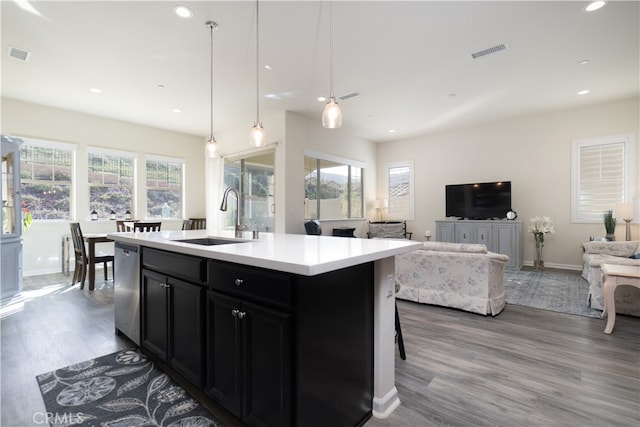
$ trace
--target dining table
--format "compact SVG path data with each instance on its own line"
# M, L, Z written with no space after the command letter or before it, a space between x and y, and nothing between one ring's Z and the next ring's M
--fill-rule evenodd
M107 237L107 233L88 233L83 235L84 240L87 244L88 253L87 256L89 282L89 290L94 290L95 286L95 268L96 244L99 243L112 242L113 240Z

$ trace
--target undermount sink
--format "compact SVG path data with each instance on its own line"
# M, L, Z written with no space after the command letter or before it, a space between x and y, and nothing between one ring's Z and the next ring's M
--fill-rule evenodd
M172 240L176 242L208 246L229 244L242 243L246 243L250 241L244 240L232 239L214 238L208 237L206 238L182 239L176 240Z

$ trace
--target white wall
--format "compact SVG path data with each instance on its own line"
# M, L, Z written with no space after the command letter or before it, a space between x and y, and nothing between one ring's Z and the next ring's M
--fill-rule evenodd
M292 112L285 112L280 114L262 118L269 143L277 141L276 156L276 197L275 232L304 234L304 151L307 149L365 163L364 182L365 203L372 208L375 197L376 167L376 147L374 143L351 135L342 129L323 129L320 118L313 120ZM220 152L223 156L234 154L239 151L250 151L249 140L250 121L246 125L215 136L220 144ZM366 236L365 220L345 220L343 221L322 221L323 233L330 235L333 227L356 227L356 236ZM372 218L375 213L368 212L367 217ZM215 203L210 209L216 210Z
M269 141L278 141L276 152L276 232L304 233L304 171L303 164L304 150L308 149L366 163L364 184L367 220L377 218L373 203L378 195L386 192L385 166L387 162L415 160L416 220L408 223L408 228L418 240L428 228L435 234L435 220L444 217L444 188L446 184L480 181L511 180L513 187L513 206L527 227L529 218L539 215L551 216L558 232L546 239L545 260L547 265L577 268L581 261L581 243L589 237L605 235L602 224L570 224L571 166L571 140L625 133L635 134L636 184L640 185L637 171L640 167L638 144L640 115L639 97L582 108L524 117L456 131L381 144L376 144L351 135L342 129L333 130L323 129L319 119L312 120L292 112L285 112L263 119ZM89 145L176 157L176 152L187 161L187 216L204 216L205 210L204 137L183 134L2 98L2 133L78 144L80 159ZM60 238L69 232L67 222L36 222L24 236L24 274L39 274L60 270ZM217 136L223 155L249 149L248 136L249 124ZM356 227L356 236L366 237L366 220L323 221L323 234L330 234L333 227ZM108 221L90 222L81 208L78 219L86 232L110 231L114 225ZM524 259L530 263L533 258L532 236L524 232ZM78 206L88 206L88 195L78 193ZM617 240L624 240L624 225L618 225ZM179 229L180 223L166 222L162 228ZM638 225L633 226L632 239L640 239ZM138 195L137 203L141 205L145 195ZM218 188L222 183L205 183Z
M365 163L363 180L366 218L374 218L375 214L374 203L376 196L376 145L370 141L354 136L342 129L326 129L322 127L320 116L315 120L311 120L296 113L286 112L286 177L285 182L287 198L285 209L286 233L304 234L304 149ZM366 220L321 221L323 234L331 235L333 227L356 227L355 236L360 237L366 237Z
M408 223L408 230L414 232L414 238L423 239L424 230L431 230L435 237L435 220L445 218L445 184L508 180L512 181L512 205L527 230L531 216L550 216L554 221L556 233L545 238L544 259L546 265L571 268L581 265L581 243L591 236L605 236L603 224L571 224L571 140L630 133L635 135L635 162L637 166L632 181L636 183L636 198L640 184L638 174L640 167L638 144L640 122L639 97L581 108L518 118L476 127L393 142L378 145L378 184L381 194L386 191L384 167L386 162L415 160L415 221ZM533 237L526 230L523 235L525 264L531 264L533 257ZM621 224L616 229L616 240L624 240L625 227ZM638 225L633 225L632 240L640 239Z
M2 97L1 133L11 135L78 144L76 160L78 170L75 200L77 206L74 220L79 221L84 233L115 231L115 223L108 221L88 222L88 186L79 184L87 179L87 147L101 147L136 152L141 159L144 153L184 158L186 162L186 202L185 217L199 217L205 214L204 192L202 184L204 180L204 137L177 133L119 121L24 102ZM68 221L36 221L24 235L23 258L23 270L25 275L38 274L60 271L61 236L69 234ZM146 205L146 195L139 191L136 196L137 218L143 218ZM182 221L163 221L163 229L179 229ZM139 182L144 182L144 168L138 167L137 176Z

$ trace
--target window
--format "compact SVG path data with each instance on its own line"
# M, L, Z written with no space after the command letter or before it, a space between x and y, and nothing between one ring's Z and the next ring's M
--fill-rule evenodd
M305 172L305 219L338 219L363 218L363 166L336 158L325 158L322 154L312 156L305 156L304 162Z
M413 166L413 162L399 162L395 163L387 164L388 211L389 217L393 219L406 220L414 220L414 203Z
M240 192L240 214L241 224L247 225L250 230L269 232L274 230L275 196L275 151L272 147L265 150L260 150L239 156L233 156L225 157L224 170L224 187L232 187ZM227 212L224 216L224 229L234 229L236 216L233 200L230 199Z
M89 207L90 211L96 211L99 218L109 219L111 210L115 211L117 217L123 217L127 210L133 212L134 179L135 173L135 154L95 148L89 148L88 159Z
M626 135L572 141L572 222L601 223L605 212L613 209L614 203L627 200L634 189L630 188L633 173L632 136Z
M76 145L41 140L23 139L24 143L21 147L21 196L25 208L29 209L34 220L46 220L50 219L69 220L71 215L71 193L73 181L74 153Z
M152 156L146 156L147 218L182 218L183 214L183 193L184 171L184 160L172 158L164 158Z

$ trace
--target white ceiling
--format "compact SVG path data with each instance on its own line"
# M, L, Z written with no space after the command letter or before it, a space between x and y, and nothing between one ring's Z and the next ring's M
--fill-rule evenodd
M333 2L335 93L338 97L358 90L362 95L342 102L343 128L356 135L379 142L447 130L519 115L569 108L639 95L640 12L639 1L612 1L599 11L585 13L586 1L493 2L423 1L338 1ZM178 1L31 1L1 1L2 39L2 96L207 137L210 124L210 52L207 20L215 20L221 27L214 33L215 55L214 113L216 134L232 126L247 126L247 133L256 117L255 58L255 1ZM288 109L320 121L323 105L316 97L329 95L329 42L327 1L260 1L260 63L273 65L273 72L260 68L260 110L268 134L270 113ZM503 43L509 45L507 50L473 60L470 54ZM191 19L180 19L171 11L176 4L188 5L195 13ZM9 45L32 52L27 62L7 56ZM31 5L39 15L18 7ZM575 95L581 89L591 90L586 96ZM102 90L101 94L90 93L92 86Z

